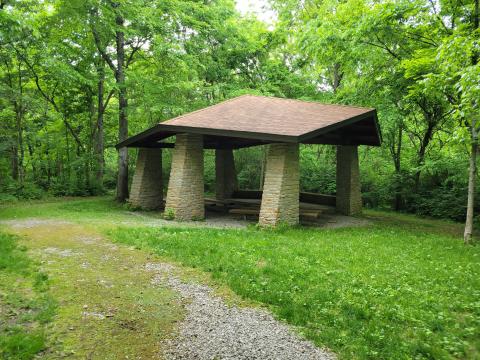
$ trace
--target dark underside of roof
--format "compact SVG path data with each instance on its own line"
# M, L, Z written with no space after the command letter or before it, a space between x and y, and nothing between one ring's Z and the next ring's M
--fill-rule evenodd
M159 124L118 144L116 148L125 147L166 148L172 148L175 144L167 139L179 133L188 133L203 134L204 149L235 149L272 143L281 142L312 144L349 145L362 145L379 146L381 142L380 134L376 118L376 113L373 111L360 118L356 118L300 136L292 136L262 133L200 128Z

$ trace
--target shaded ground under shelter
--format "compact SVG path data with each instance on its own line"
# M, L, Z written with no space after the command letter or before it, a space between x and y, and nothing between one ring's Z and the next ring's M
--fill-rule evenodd
M273 226L281 223L298 224L300 215L315 215L315 208L322 210L321 206L334 206L337 212L346 215L360 214L362 207L358 154L358 145L380 146L381 138L375 109L338 105L330 105L313 102L249 95L244 95L161 123L122 142L117 147L139 147L136 169L131 186L130 201L133 205L149 209L165 207L165 211L177 220L203 219L205 214L203 149L215 149L216 189L216 199L207 199L207 205L227 208L235 214L234 203L244 206L236 208L238 214L258 214L260 225ZM324 144L335 145L337 150L337 191L335 196L305 193L300 193L299 174L299 144ZM263 191L239 191L233 153L235 149L268 144ZM173 148L170 177L165 203L163 199L162 164L162 148ZM175 142L167 141L174 136Z

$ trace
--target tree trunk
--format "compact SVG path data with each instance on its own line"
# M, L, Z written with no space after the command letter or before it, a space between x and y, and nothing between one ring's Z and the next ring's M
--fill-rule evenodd
M333 82L332 80L333 92L336 93L337 93L337 91L340 86L343 76L343 72L341 71L341 67L340 63L335 63L333 67Z
M32 173L32 177L34 181L34 183L37 178L37 174L34 157L34 150L32 145L30 141L28 135L26 138L28 151L31 165Z
M125 81L124 67L125 63L125 49L124 32L117 30L116 35L117 67L116 76L116 80L119 90L119 134L118 132L119 141L125 140L128 136L128 127L127 108L128 104L127 99L127 91ZM118 160L117 198L118 201L123 202L128 198L128 149L124 147L119 149ZM123 27L124 20L122 16L117 15L116 22L119 27Z
M473 118L471 128L472 126L471 133L472 139L470 159L469 174L468 191L467 212L465 226L464 236L464 240L465 244L469 244L472 240L473 228L474 204L475 192L476 185L477 167L476 160L478 148L478 136L476 128L476 122Z
M401 157L402 141L403 131L402 126L399 126L398 131L398 142L395 150L394 151L394 160L395 172L397 179L396 178L395 198L395 202L394 207L396 211L402 210L402 193L401 195L402 187L400 182L401 174Z
M477 171L477 167L476 160L478 148L478 134L476 122L476 112L472 116L471 130L471 149L469 171L468 194L467 207L467 211L464 234L464 243L467 244L471 243L473 234L473 228L474 206ZM473 26L475 32L479 27L479 0L476 0L473 19ZM476 65L478 62L478 52L474 51L472 58L472 65ZM475 109L477 104L475 100L472 107Z
M18 154L18 150L16 144L13 144L11 148L11 170L12 170L11 174L12 178L16 181L18 181L19 177L19 168L18 161L19 163Z
M260 182L259 187L261 191L263 191L265 178L266 166L267 159L268 145L265 145L261 147L262 149L262 157L260 178Z
M67 180L69 185L70 185L71 177L71 170L70 151L70 147L68 134L68 130L66 126L65 127L65 138L66 146L67 170Z
M96 181L98 186L103 187L104 166L105 162L104 157L104 129L103 125L104 119L104 84L105 76L104 61L100 60L97 70L98 74L98 105L96 130L96 144L95 149L96 157L95 155L96 165Z
M23 117L24 113L23 92L23 87L21 63L20 59L18 59L18 82L19 94L18 107L16 117L17 144L17 148L19 152L18 157L18 179L22 184L24 180L24 155L23 132Z
M435 126L438 122L438 120L429 118L427 122L428 124L427 128L421 141L419 150L417 156L417 165L418 169L416 170L414 178L415 184L415 192L418 192L419 187L420 183L421 168L424 164L425 160L426 151L432 139Z
M17 148L18 154L17 152L18 166L17 172L18 174L18 179L22 184L24 180L24 153L23 134L22 119L22 115L17 116Z

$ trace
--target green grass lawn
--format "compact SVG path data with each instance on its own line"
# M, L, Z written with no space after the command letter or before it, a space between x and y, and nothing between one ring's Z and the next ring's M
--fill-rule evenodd
M46 347L46 338L44 327L51 319L54 314L56 306L53 300L48 293L48 285L47 276L39 271L36 266L25 253L25 249L18 246L17 237L0 232L0 359L31 359Z
M136 227L133 220L139 217L130 213L107 198L38 202L0 207L0 219L30 217L59 218L101 225L114 241L148 249L168 259L209 272L218 283L227 285L244 298L264 304L278 317L298 326L301 331L318 345L329 347L344 359L407 359L414 358L457 359L480 359L480 246L464 246L461 238L462 224L419 218L407 215L372 211L365 212L373 224L366 227L327 230L307 228L271 231L252 228L244 230L220 230L205 228L172 228L148 227L139 220ZM130 220L129 226L118 226L119 221ZM152 217L158 216L151 213L143 214Z
M347 228L335 230L297 229L278 231L240 230L186 229L118 228L109 233L116 241L151 249L158 254L174 259L187 266L198 267L213 274L215 279L230 286L234 291L244 297L268 305L277 316L298 327L319 346L327 346L345 359L470 358L480 358L480 247L465 247L459 237L420 230L429 227L429 222L412 221L411 228L405 225L405 218L396 225L395 216L391 215L377 220L375 225L361 228ZM439 222L439 227L450 225Z

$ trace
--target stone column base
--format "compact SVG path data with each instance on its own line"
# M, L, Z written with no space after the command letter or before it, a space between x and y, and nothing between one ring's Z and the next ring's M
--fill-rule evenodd
M129 201L133 206L149 210L158 209L163 207L163 192L162 169L162 150L155 148L139 148L136 167L132 182Z
M299 220L299 144L278 143L269 145L266 164L266 168L259 222L260 226L275 226L281 223L292 225L298 224Z
M203 150L203 139L202 135L192 134L177 134L175 145L173 152L171 170L166 202L165 215L180 221L191 220L199 220L203 219L205 215L204 204L204 173Z
M359 169L358 150L357 146L339 146L337 148L337 162L336 185L337 189L336 194L336 208L339 213L350 216L351 215L359 215L362 211L362 207L361 190Z
M215 152L215 160L216 182L215 186L216 194L216 199L222 199L231 198L234 191L238 189L238 185L236 173L233 153L233 149L216 149Z

